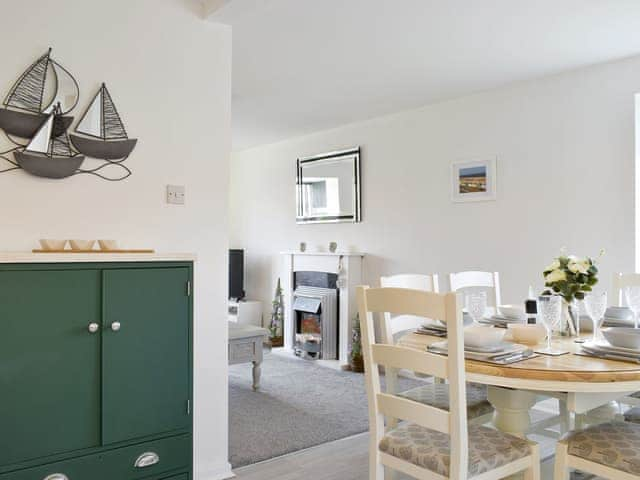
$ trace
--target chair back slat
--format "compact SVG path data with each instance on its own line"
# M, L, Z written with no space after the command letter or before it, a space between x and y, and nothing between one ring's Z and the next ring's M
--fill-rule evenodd
M448 369L448 362L446 357L439 355L428 353L388 344L376 344L372 346L372 358L374 362L385 367L385 370L390 367L407 369L411 371L444 379L449 378Z
M372 288L367 290L367 304L370 312L385 313L404 315L404 314L413 315L441 320L445 321L445 304L443 296L438 294L433 293L400 288Z
M450 434L450 413L432 406L423 404L412 400L385 393L379 393L377 397L380 412L384 415L402 419L446 434Z
M626 303L623 297L623 293L625 288L630 287L636 287L640 286L640 273L615 273L613 277L613 302L618 306L622 306Z

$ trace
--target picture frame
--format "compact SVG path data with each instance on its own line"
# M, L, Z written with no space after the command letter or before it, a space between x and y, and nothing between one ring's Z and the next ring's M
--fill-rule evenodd
M491 201L496 199L497 185L496 176L496 157L491 158L479 158L454 161L451 165L451 198L453 202L468 202Z

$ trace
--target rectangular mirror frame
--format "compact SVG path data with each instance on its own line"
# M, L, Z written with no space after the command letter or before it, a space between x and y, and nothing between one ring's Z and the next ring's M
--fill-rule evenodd
M322 223L357 223L361 221L361 202L360 151L360 147L354 147L348 149L321 154L297 159L296 190L296 201L297 205L296 216L296 224ZM303 184L302 167L308 165L319 164L328 160L334 161L342 157L354 157L353 188L353 214L349 215L331 216L332 215L320 216L304 216L303 207L303 197L302 192Z

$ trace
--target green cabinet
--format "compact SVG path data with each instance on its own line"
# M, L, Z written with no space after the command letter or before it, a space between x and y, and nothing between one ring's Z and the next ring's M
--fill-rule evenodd
M191 296L192 264L188 262L146 262L142 263L44 264L0 265L0 453L0 480L39 480L55 473L62 473L71 480L132 480L147 478L185 480L190 479L192 451L191 393L192 389L192 343ZM135 466L140 456L151 453L153 462Z

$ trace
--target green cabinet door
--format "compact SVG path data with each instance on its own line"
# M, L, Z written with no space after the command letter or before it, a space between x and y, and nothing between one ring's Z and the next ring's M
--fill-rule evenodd
M103 443L108 444L165 432L188 428L191 422L187 404L190 399L190 304L187 289L190 272L188 268L145 268L134 269L104 270L103 275L103 391L103 418L102 429Z
M100 314L100 272L95 270L45 271L0 271L0 466L49 455L100 445ZM92 334L88 329L91 323L95 323Z

